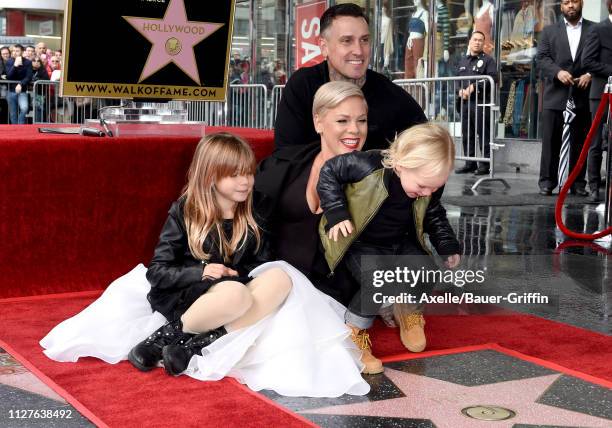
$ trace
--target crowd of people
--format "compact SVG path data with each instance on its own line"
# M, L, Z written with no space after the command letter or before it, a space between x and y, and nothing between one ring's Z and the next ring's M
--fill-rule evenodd
M0 46L0 89L5 95L6 103L0 102L0 121L8 112L9 124L25 124L27 114L32 105L31 94L32 85L39 80L49 80L56 81L60 80L62 57L62 50L54 51L48 48L44 42L39 42L36 46L16 44L9 46ZM2 80L10 81L5 85L1 85Z
M283 61L279 59L272 61L265 59L262 61L259 72L257 76L252 76L251 65L250 59L246 57L241 57L240 53L234 52L230 61L230 71L229 80L230 84L249 84L254 82L264 84L269 92L275 85L285 85L287 81L287 74Z

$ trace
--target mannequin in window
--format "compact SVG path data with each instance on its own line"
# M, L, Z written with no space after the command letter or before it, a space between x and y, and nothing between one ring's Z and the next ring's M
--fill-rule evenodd
M435 35L435 51L437 71L436 76L441 77L447 77L451 75L452 71L448 64L449 59L450 35L451 24L448 9L446 5L446 0L436 0ZM446 110L442 100L446 99L448 91L447 85L440 83L435 83L435 111L437 120L446 120Z
M448 75L446 64L449 60L450 32L451 27L448 8L447 8L445 0L437 0L436 5L437 10L436 27L436 58L438 62L438 76L443 77Z
M387 69L389 66L390 60L394 50L393 39L393 26L389 11L388 2L384 0L383 4L381 24L381 55L383 68Z
M536 24L535 11L532 0L521 0L521 8L517 13L515 17L511 36L511 40L522 40L530 38L533 34L535 25Z
M492 35L493 24L495 20L495 8L493 4L490 0L482 0L481 5L474 17L474 25L473 30L482 32L485 36L485 41L484 52L490 56L493 50Z
M422 0L415 0L414 3L416 9L409 22L409 37L406 45L405 62L405 78L415 78L417 74L417 68L419 61L424 57L426 35L428 31L429 14L423 4Z

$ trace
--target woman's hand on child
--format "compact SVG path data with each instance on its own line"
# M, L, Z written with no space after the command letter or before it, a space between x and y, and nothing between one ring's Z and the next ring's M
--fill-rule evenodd
M226 276L237 276L238 272L237 271L227 267L225 265L216 263L212 263L206 265L203 271L202 279L217 279Z
M338 238L338 234L340 230L345 238L346 237L353 232L353 226L350 220L345 220L335 225L329 230L328 234L328 238L334 240L332 241L337 242Z
M458 254L453 254L455 255L448 256L448 257L444 263L447 268L454 268L458 266L460 262L460 255Z

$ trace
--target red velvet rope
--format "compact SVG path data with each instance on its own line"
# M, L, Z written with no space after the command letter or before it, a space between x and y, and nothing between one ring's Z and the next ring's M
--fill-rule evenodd
M567 194L571 186L574 182L585 162L587 157L588 151L597 128L600 124L607 104L609 104L612 112L612 94L605 93L603 95L591 127L584 144L578 161L569 177L562 187L559 193L555 208L555 216L557 227L567 236L574 239L593 240L612 234L612 225L602 231L590 234L580 233L569 230L565 225L562 218L562 209Z

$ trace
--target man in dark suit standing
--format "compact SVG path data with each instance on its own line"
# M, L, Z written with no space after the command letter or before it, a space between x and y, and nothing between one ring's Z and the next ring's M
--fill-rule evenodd
M600 23L593 25L588 35L583 52L582 60L585 68L593 77L590 92L590 107L593 118L598 108L605 85L612 74L612 0L607 0L607 6L610 16ZM589 198L592 202L600 202L599 185L601 180L602 146L602 130L606 115L598 129L590 146L588 156L588 181L591 192ZM608 151L611 145L608 141Z
M591 80L591 76L583 66L581 57L587 34L592 22L582 18L582 0L561 0L561 9L564 19L544 28L538 48L537 59L542 76L545 80L543 99L542 128L542 150L539 179L540 195L551 195L553 190L558 184L558 170L563 122L563 114L571 87L575 106L576 116L571 124L570 170L572 170L578 159L582 145L590 128L590 115L588 101L588 91ZM587 196L584 168L572 186L571 193Z

